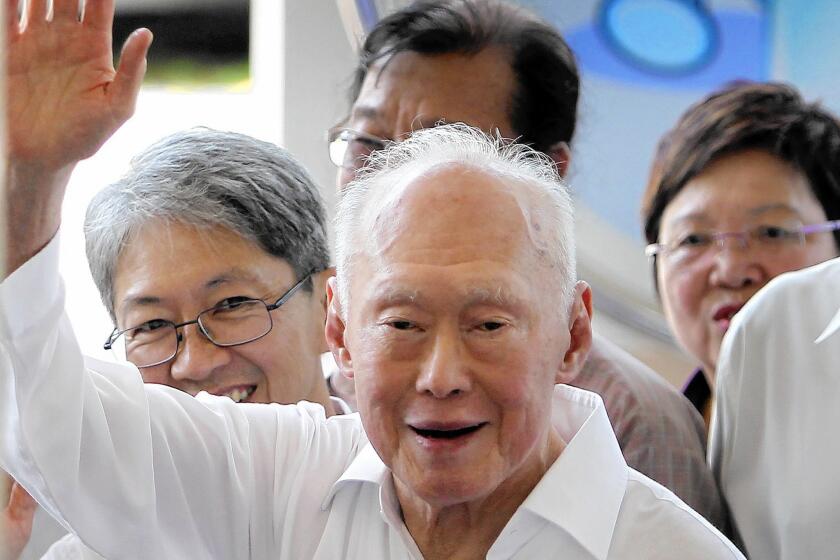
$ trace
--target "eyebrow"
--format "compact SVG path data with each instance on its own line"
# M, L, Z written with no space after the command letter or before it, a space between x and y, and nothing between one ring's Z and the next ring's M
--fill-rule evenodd
M201 289L203 291L209 291L234 282L256 282L257 279L255 275L249 271L237 267L229 270L212 278L205 283ZM147 307L163 303L164 299L157 296L146 295L142 295L130 296L124 299L120 306L123 311L138 307Z
M415 115L411 121L411 132L422 129L433 128L445 124L468 124L463 121L455 119L449 120L441 116L431 117L424 115ZM373 106L367 105L358 105L353 107L349 118L345 122L347 125L352 119L359 118L379 121L383 118L381 112ZM413 126L418 122L420 126L416 128ZM403 135L407 136L410 132Z
M494 287L472 286L465 291L462 300L464 307L470 307L491 304L512 307L521 305L522 299L508 289L501 286ZM418 290L405 290L400 288L388 289L381 293L378 299L378 306L383 307L406 305L411 306L423 306L426 299Z
M788 204L784 203L771 203L747 210L748 216L757 216L774 211L786 211L796 215L798 217L800 216L799 212ZM670 221L671 224L679 224L690 221L702 221L706 222L710 221L709 214L702 212L691 212L677 217Z
M363 118L377 120L381 118L381 114L375 107L368 105L356 105L352 108L350 117L345 122L349 124L349 121L355 118Z
M777 203L773 204L769 204L757 207L748 211L749 214L755 216L766 213L774 211L786 211L795 214L799 217L800 215L796 209L785 203Z
M488 304L499 305L505 307L512 307L521 305L522 299L512 291L504 287L500 286L492 288L478 286L472 287L467 291L465 302L467 307L478 305Z

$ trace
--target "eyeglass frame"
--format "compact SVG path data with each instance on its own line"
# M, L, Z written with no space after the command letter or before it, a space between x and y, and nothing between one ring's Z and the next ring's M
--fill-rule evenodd
M315 271L305 275L284 293L272 304L268 304L265 300L257 298L250 298L243 301L259 301L265 306L269 319L269 327L263 334L246 340L234 343L217 343L211 336L201 321L201 316L206 313L224 307L224 305L216 305L203 310L197 314L195 319L178 323L164 319L160 321L171 325L176 334L176 345L172 355L165 359L154 363L136 367L141 368L155 367L170 361L177 356L184 335L178 333L178 329L193 324L197 324L199 330L204 337L215 346L222 348L227 348L239 346L261 339L270 333L273 328L273 320L271 312L281 307L311 278ZM136 328L141 325L136 325L122 330L116 326L103 344L104 350L112 350L113 345L121 335Z
M828 221L803 225L791 229L779 227L789 233L805 236L817 233L827 233L840 230L840 220L830 220ZM716 247L720 248L724 248L724 241L729 238L737 238L740 242L741 246L745 247L749 246L749 235L754 230L743 230L735 232L711 232L711 240ZM669 247L669 245L664 243L651 243L646 246L644 251L646 256L653 259L663 254L668 254L664 251L672 251L679 247Z
M351 165L347 166L344 162L338 163L333 160L331 147L340 137L343 133L354 134L354 139L359 138L381 145L380 147L370 151L372 152L384 149L394 142L394 140L387 139L374 135L360 131L342 125L338 125L329 129L326 135L328 152L329 158L332 164L341 169L354 170L361 169L364 165L356 167Z

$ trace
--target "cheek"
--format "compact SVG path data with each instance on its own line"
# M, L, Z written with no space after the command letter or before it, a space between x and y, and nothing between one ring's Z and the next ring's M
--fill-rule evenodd
M661 297L664 310L673 330L677 331L689 325L697 319L706 290L705 275L699 271L679 271L673 272L665 270L659 273L659 284Z
M144 383L149 383L173 385L169 375L169 368L168 364L162 364L162 365L150 368L144 368L139 370Z
M832 238L828 236L825 236L817 242L808 246L800 251L793 251L788 254L779 256L766 264L766 268L768 271L768 280L783 273L797 270L815 265L837 256L837 251Z
M684 350L696 358L703 356L708 338L708 332L702 316L703 310L703 302L707 293L706 273L701 271L693 272L681 272L673 274L666 271L659 275L659 284L662 303L665 316L671 330Z

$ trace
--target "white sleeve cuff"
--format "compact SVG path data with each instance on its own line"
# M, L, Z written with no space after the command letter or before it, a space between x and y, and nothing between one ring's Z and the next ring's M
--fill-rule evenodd
M63 286L59 273L59 235L57 234L42 250L0 283L0 307L7 336L13 339L17 338L33 326L39 324L44 318L55 310L57 301L63 297Z

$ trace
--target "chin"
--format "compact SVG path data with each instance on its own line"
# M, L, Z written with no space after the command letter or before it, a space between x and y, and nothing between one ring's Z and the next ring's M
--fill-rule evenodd
M409 491L433 507L440 508L448 507L466 503L485 498L494 492L498 486L490 486L486 472L480 468L476 468L465 474L455 473L427 472L421 479L409 480L403 480Z

